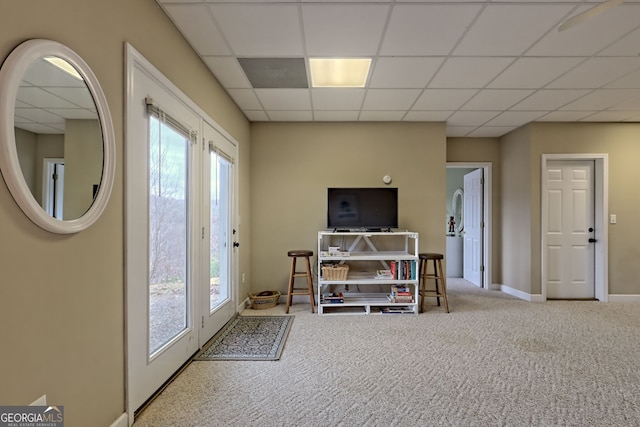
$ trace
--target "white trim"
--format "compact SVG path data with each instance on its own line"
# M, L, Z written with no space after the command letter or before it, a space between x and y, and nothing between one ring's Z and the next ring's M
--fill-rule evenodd
M592 154L577 154L541 154L541 189L540 193L541 201L541 227L540 231L541 239L541 297L546 301L546 285L544 279L546 277L545 248L546 241L545 232L547 226L546 201L544 196L547 187L545 178L548 162L558 160L593 160L595 164L594 198L595 210L595 237L597 241L595 253L595 298L602 302L607 302L609 298L608 289L608 199L608 154L604 153Z
M446 162L446 168L483 168L484 189L483 200L483 218L484 222L483 237L483 261L484 269L482 283L483 288L488 289L492 287L492 270L491 266L492 258L492 204L493 200L492 189L492 162Z
M112 427L130 427L131 424L129 424L128 419L129 418L127 414L128 413L123 413L109 426Z
M542 302L546 300L539 294L529 294L520 290L504 285L500 285L500 291L520 299L531 302Z

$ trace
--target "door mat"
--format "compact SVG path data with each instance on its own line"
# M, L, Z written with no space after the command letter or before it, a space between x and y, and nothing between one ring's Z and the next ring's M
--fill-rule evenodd
M294 316L237 316L230 321L216 334L199 354L195 356L193 360L203 361L224 360L243 360L248 361L279 360L292 324Z

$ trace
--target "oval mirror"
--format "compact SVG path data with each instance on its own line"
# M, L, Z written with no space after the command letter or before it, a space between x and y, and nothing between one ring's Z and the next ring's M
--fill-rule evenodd
M463 189L457 189L454 193L452 199L452 210L454 218L455 224L455 234L458 235L462 232L464 228L463 219L463 203L464 199L463 195L464 193Z
M78 232L92 225L102 213L110 196L115 172L115 144L113 126L106 99L97 79L88 65L72 49L53 41L36 39L24 42L11 52L0 69L0 170L13 197L22 210L34 223L51 232L65 234Z

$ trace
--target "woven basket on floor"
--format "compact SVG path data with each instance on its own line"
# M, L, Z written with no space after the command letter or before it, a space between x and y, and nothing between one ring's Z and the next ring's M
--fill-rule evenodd
M281 294L279 291L265 291L255 294L249 293L249 297L251 302L251 308L259 310L262 309L266 309L274 307L277 305Z
M346 280L348 275L349 267L348 265L341 264L339 265L322 266L322 274L324 280Z

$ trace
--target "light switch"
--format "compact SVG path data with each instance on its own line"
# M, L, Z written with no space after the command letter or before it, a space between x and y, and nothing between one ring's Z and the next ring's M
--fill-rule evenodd
M617 222L617 216L615 214L611 214L610 217L610 224L616 224Z

